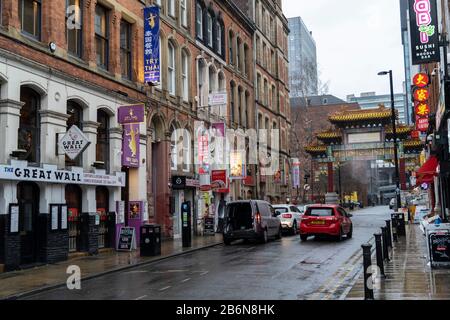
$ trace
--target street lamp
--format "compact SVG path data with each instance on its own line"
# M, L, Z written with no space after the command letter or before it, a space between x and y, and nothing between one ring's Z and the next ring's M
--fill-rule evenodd
M388 70L390 71L383 71L378 73L379 76L383 76L389 74L390 82L391 105L391 112L392 112L391 116L393 132L394 144L394 152L395 170L396 190L397 208L399 209L401 205L400 189L399 176L399 168L397 148L398 146L397 141L396 120L395 115L394 100L393 83L392 70Z

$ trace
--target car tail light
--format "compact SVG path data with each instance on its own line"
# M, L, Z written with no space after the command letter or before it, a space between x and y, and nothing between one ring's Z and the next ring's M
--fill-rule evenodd
M309 219L308 217L303 217L302 216L301 221L307 222Z
M261 222L261 215L258 211L258 213L256 213L255 218L257 224L260 224Z
M291 219L292 218L292 214L283 214L282 217L287 219Z

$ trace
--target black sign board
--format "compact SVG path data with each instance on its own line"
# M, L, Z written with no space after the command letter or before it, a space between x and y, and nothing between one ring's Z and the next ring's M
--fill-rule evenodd
M432 262L450 262L450 234L432 234L429 236L430 246L430 254Z
M135 228L129 227L122 227L121 226L119 235L117 251L130 251L136 248Z
M186 187L186 177L184 176L172 176L172 189L185 189Z
M214 218L205 218L205 222L204 233L206 235L213 235L215 234L214 227L215 223Z
M409 0L410 30L411 39L412 63L413 65L417 65L434 62L440 62L440 53L438 27L437 10L436 0Z

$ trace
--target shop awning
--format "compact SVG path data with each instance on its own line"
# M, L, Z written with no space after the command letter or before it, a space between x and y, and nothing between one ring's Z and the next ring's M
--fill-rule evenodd
M429 183L433 182L434 177L436 174L436 170L439 163L437 158L434 156L430 156L429 158L416 173L417 178L416 182L417 181L416 185L420 185L424 183Z

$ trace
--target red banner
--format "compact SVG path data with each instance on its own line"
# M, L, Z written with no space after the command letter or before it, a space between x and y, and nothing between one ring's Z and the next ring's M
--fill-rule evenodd
M428 86L429 82L429 78L427 74L423 73L419 73L415 75L413 79L413 85L414 85L420 88L424 88L424 87Z
M211 184L212 190L213 192L222 193L229 193L229 189L227 175L227 170L212 170L211 175Z
M427 131L429 126L428 119L429 118L424 118L416 117L416 129L422 132L426 132Z

